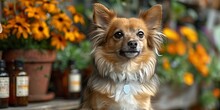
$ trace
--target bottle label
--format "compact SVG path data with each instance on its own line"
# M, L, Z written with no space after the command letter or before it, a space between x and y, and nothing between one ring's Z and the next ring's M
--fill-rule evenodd
M29 84L29 77L27 76L18 76L16 79L16 96L21 96L19 97L28 96L28 94L29 90L28 92Z
M69 92L80 92L81 90L81 75L79 74L70 74L69 79Z
M9 96L9 77L1 77L0 80L0 98L8 98Z

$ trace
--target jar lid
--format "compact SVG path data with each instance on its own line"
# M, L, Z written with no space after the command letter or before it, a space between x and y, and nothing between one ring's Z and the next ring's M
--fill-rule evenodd
M0 67L4 67L2 68L6 67L5 62L5 61L0 59Z
M24 63L22 60L15 60L14 63L15 66L19 67L23 67Z

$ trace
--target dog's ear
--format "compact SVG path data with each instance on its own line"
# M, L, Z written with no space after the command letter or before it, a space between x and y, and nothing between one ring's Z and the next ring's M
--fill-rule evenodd
M139 18L143 20L144 21L147 28L148 28L148 33L147 42L148 47L152 49L152 50L155 49L155 51L159 50L160 48L161 43L162 45L164 35L161 33L160 32L162 17L162 6L160 5L157 5L153 6L153 7L146 11L144 11L139 14Z
M158 4L158 5L153 6L153 7L148 10L141 12L139 15L140 18L143 19L148 29L152 30L153 29L160 29L162 17L162 6Z
M94 6L93 18L93 22L97 25L101 27L107 27L107 26L109 23L116 15L115 13L107 8L103 5L99 3L95 3Z

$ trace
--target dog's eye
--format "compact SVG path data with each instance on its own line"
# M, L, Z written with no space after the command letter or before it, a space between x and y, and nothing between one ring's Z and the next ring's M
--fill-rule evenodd
M119 31L115 33L114 36L116 39L119 39L123 37L125 35L120 31Z
M137 35L138 37L143 38L144 36L144 32L140 31L137 33Z

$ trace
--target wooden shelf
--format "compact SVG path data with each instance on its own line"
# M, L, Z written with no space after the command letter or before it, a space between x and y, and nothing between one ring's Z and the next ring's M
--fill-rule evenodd
M76 109L80 107L80 101L78 100L69 100L59 99L55 99L55 100L44 102L33 103L29 103L28 106L22 107L11 107L3 109L0 110L71 110Z

